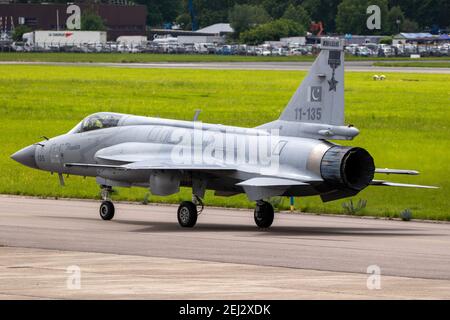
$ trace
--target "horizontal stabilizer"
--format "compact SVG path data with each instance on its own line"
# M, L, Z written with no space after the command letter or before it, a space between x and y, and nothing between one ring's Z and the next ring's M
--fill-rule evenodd
M255 177L236 184L237 185L242 187L250 200L253 201L283 195L290 187L301 186L308 186L309 184L304 182L288 179L275 178L267 177Z
M393 174L412 175L418 175L419 173L418 171L414 170L395 169L390 169L386 168L382 169L381 168L377 168L375 171L375 173L384 174Z
M373 180L371 183L371 185L377 186L381 186L400 187L421 188L432 189L437 189L440 187L432 186L420 185L410 184L398 183L381 180Z
M236 184L242 186L268 187L291 186L295 186L308 185L308 183L303 182L289 179L285 179L266 177L255 177L257 178L252 178Z

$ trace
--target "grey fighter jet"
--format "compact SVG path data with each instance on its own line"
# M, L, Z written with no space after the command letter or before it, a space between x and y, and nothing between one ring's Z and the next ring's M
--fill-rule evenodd
M60 183L64 185L63 175L74 175L94 177L102 189L103 201L99 209L102 220L111 220L115 211L110 196L113 187L147 187L152 194L165 196L179 192L181 186L192 187L192 199L182 202L178 209L178 223L184 227L193 227L202 208L205 189L214 190L217 196L231 196L244 192L256 205L254 219L257 227L270 228L274 218L274 209L267 199L276 196L292 196L297 197L319 195L324 202L353 196L369 186L384 186L430 188L435 187L396 183L374 179L374 173L417 175L417 170L376 169L371 155L363 148L338 145L327 140L352 140L360 131L353 126L344 124L344 61L343 44L340 40L332 38L322 38L321 51L309 72L277 120L254 128L246 128L202 123L196 120L190 121L173 120L104 112L94 114L87 117L66 134L42 141L22 149L11 156L16 161L30 167L59 174Z

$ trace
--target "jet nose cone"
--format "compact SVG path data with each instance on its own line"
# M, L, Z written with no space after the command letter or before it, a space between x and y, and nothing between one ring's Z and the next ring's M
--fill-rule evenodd
M12 155L11 156L12 159L24 165L28 166L32 168L38 168L36 164L35 157L35 155L36 145L31 145L29 146L24 148L18 151Z

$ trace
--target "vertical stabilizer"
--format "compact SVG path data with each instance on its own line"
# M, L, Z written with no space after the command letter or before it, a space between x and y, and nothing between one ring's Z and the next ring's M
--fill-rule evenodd
M343 41L336 38L322 38L321 45L321 51L312 66L308 74L296 91L283 111L278 120L260 126L257 128L266 129L278 129L282 135L323 139L336 139L349 140L354 138L360 132L356 128L344 125L344 54Z
M307 76L298 88L281 115L279 120L313 123L318 123L335 125L339 126L344 125L344 60L343 43L339 39L329 38L322 38L321 47L321 51L311 68Z

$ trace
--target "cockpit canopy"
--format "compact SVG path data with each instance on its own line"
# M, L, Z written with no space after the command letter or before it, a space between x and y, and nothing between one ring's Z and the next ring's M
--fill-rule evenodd
M79 133L96 130L114 127L118 126L118 124L123 115L114 113L97 113L87 117L73 129L68 133Z

